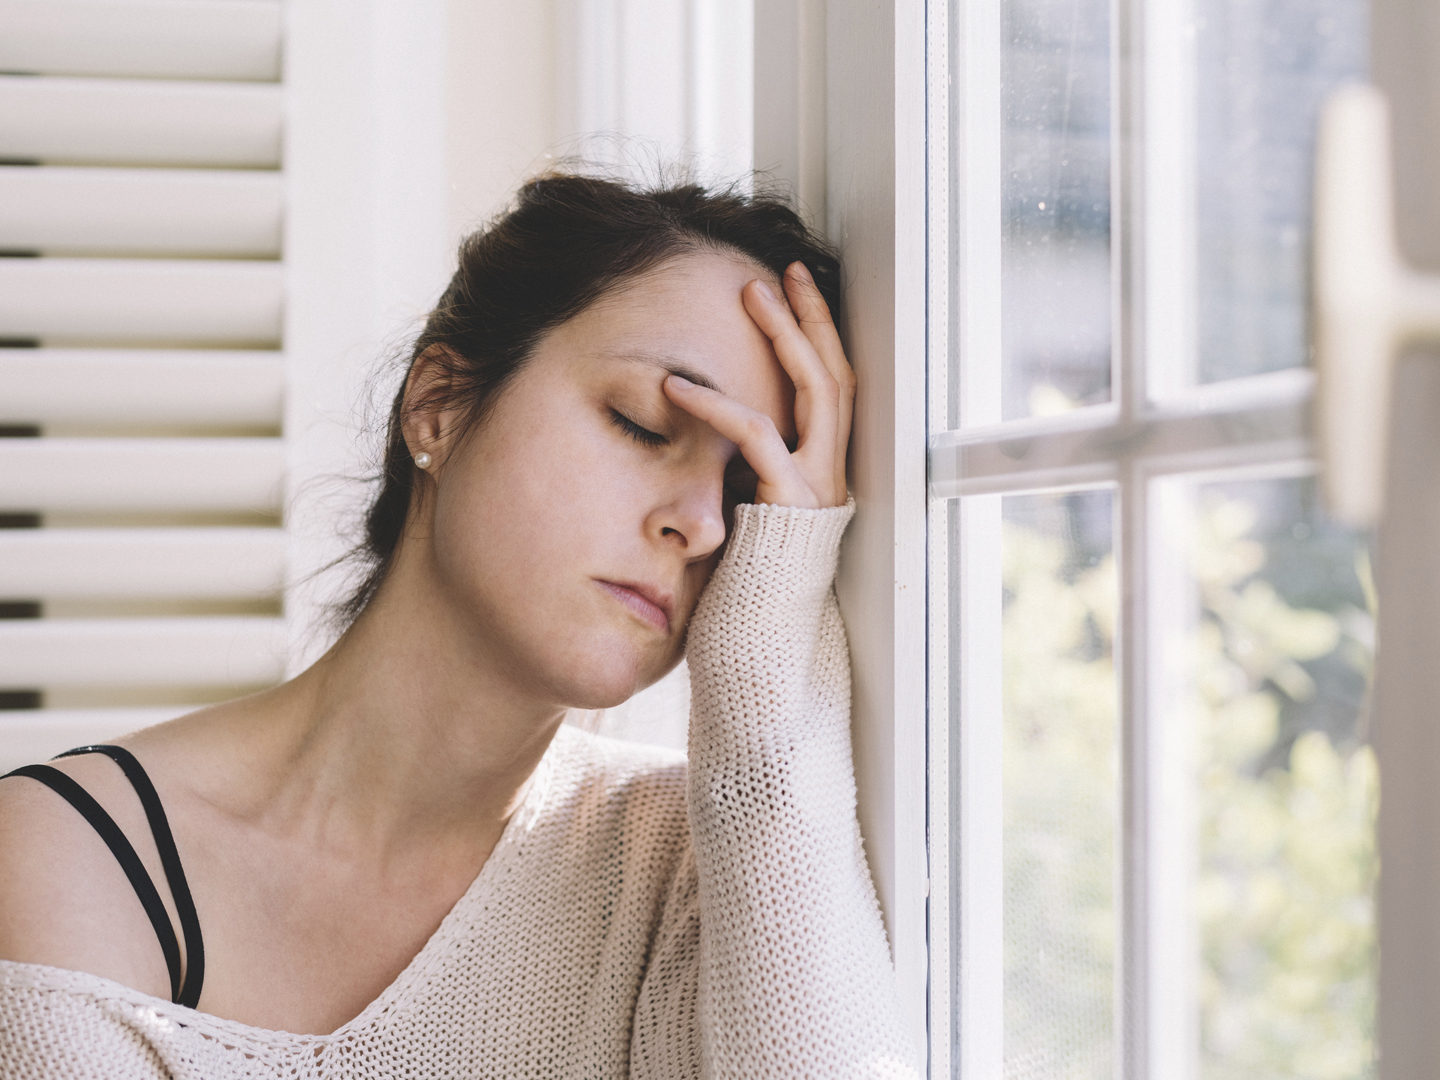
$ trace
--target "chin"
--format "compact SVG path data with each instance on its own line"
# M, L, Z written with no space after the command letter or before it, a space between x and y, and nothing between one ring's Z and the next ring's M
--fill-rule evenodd
M611 708L619 705L660 679L679 662L680 653L664 661L626 649L612 649L568 665L563 677L564 699L568 707L586 710Z
M584 710L595 710L612 708L622 704L649 684L632 682L622 686L613 684L613 680L605 680L605 684L598 683L582 687L575 687L567 697L567 704L569 708Z

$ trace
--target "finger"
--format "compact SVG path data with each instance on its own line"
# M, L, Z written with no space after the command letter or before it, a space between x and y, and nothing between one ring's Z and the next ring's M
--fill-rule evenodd
M796 387L796 420L802 449L817 439L824 440L829 454L833 454L833 441L836 437L840 387L791 312L762 281L748 283L742 294L747 311L771 340L778 359Z
M849 368L832 314L809 270L803 262L797 261L788 266L784 276L786 296L797 323L833 376L843 383L843 375Z
M768 284L758 279L749 283L741 294L748 313L770 340L781 363L799 390L811 389L826 392L833 381L828 368L816 352L813 345L800 327L794 315Z
M851 408L851 402L798 323L793 312L760 281L750 283L742 295L748 312L771 340L777 355L796 387L795 416L801 439L796 455L803 473L827 506L843 500L846 489L844 473ZM853 380L840 352L840 368L847 379ZM828 320L828 310L820 300L819 312Z
M840 491L845 489L845 465L852 420L856 381L854 373L846 357L828 305L805 264L797 260L788 267L784 279L788 299L799 325L839 386L837 436L835 451L835 470Z
M720 393L697 385L679 376L669 375L662 384L667 396L680 407L708 424L722 436L735 444L758 477L757 501L779 502L785 505L818 506L818 499L770 418ZM761 499L761 491L770 497Z

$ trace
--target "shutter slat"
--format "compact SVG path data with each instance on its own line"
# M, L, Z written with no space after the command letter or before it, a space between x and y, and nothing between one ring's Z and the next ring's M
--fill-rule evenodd
M0 8L0 70L23 73L249 80L276 80L280 73L281 3L275 0L90 0L8 0Z
M0 336L77 343L201 343L274 345L280 337L283 280L280 264L274 262L36 258L0 258Z
M277 682L284 676L285 620L265 617L211 616L140 619L68 619L0 620L0 687L23 689L95 686L251 686Z
M102 512L149 511L242 511L277 512L281 505L284 464L283 440L276 438L37 438L0 438L0 510L15 512L90 511Z
M197 426L212 425L279 426L283 412L284 368L281 353L268 351L0 349L0 423L31 425L90 423L142 426L153 425Z
M279 172L0 166L0 249L62 255L72 253L207 256L279 257L283 202L282 179Z
M0 598L34 600L69 598L259 598L278 596L284 585L286 537L282 530L266 528L196 528L176 529L64 529L0 530Z
M7 772L21 765L45 761L67 749L112 740L118 736L175 718L200 706L181 706L146 708L52 709L0 711L0 773Z
M282 92L279 85L65 78L0 75L0 158L47 163L276 167L281 157Z

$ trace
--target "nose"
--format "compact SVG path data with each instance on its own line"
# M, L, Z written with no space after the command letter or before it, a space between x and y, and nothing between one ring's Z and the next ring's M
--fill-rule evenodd
M724 542L726 535L723 476L712 478L692 477L689 482L680 486L647 516L646 533L664 544L677 546L686 559L703 558L713 552Z

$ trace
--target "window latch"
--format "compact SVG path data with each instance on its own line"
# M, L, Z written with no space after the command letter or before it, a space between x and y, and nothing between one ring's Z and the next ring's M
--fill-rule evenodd
M1331 514L1350 525L1369 526L1378 522L1384 498L1386 444L1393 370L1400 347L1423 340L1440 341L1440 275L1418 273L1404 262L1395 235L1389 112L1385 96L1373 86L1354 84L1337 89L1325 103L1318 132L1314 212L1313 329L1318 386L1316 415L1325 489Z

